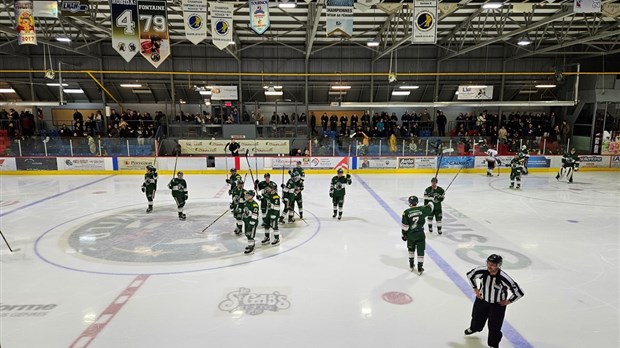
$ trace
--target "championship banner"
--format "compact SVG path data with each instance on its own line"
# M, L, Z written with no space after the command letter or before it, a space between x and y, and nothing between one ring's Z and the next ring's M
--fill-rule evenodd
M493 86L469 86L461 85L458 89L458 100L491 100L493 97Z
M138 5L141 54L144 57L156 68L170 55L170 44L167 19L167 9L166 0L155 0L145 1L139 0Z
M128 62L135 56L138 51L137 48L140 44L138 27L136 22L138 18L138 9L136 0L110 0L111 19L112 29L112 45L114 50Z
M604 17L612 18L616 18L620 16L620 4L610 3L604 3L602 7L602 13Z
M34 5L33 10L34 17L39 18L44 18L42 17L51 18L58 18L58 2L54 0L55 1L36 1L32 4Z
M413 25L412 44L435 44L437 41L437 0L414 0L413 17Z
M326 30L327 36L341 35L350 38L353 34L353 24L354 4L354 0L326 0L326 15L327 23Z
M237 86L213 86L211 90L211 100L238 100L238 95Z
M213 42L214 45L221 50L228 46L233 39L233 16L234 4L228 3L214 3L212 2L210 7Z
M199 0L183 0L182 5L184 20L186 38L191 42L196 45L207 38L207 1Z
M270 27L269 4L269 0L249 0L250 26L251 29L259 35L261 35Z
M381 1L379 0L357 0L357 1L354 5L355 8L361 12L365 12L370 10L372 6L377 4Z
M15 11L16 25L16 31L18 34L18 45L30 44L31 45L37 45L34 19L33 14L33 4L32 0L16 0L14 4Z
M601 0L574 0L574 13L600 13L601 11Z
M61 16L90 16L88 0L64 0L60 2L60 12Z

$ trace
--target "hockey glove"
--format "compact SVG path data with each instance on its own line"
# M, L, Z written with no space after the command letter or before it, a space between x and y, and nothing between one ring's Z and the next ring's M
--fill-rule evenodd
M281 184L281 188L283 188L284 190L285 186L284 184L283 184Z
M188 200L188 195L189 194L185 193L184 198L186 200Z
M346 174L346 179L350 180L351 178L350 174Z
M145 192L146 190L145 186L142 186L141 189L142 192Z
M290 175L291 174L291 170L288 170L288 174Z
M259 182L259 180L255 180L254 183L255 187L258 186Z
M401 238L403 241L407 241L407 237L404 233L403 235L402 233Z
M333 198L333 192L330 191L329 193L329 197L332 198Z
M262 196L261 195L257 195L257 200L260 200L258 201L262 200Z
M231 182L229 178L227 178L226 181L227 184L230 184Z
M347 182L348 185L351 185L352 183L351 179L348 179Z

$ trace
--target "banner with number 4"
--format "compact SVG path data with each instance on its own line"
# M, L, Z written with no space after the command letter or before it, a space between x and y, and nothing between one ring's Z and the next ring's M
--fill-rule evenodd
M137 25L138 11L137 0L110 0L112 31L112 47L116 51L128 62L136 55L140 43L139 38L139 33Z

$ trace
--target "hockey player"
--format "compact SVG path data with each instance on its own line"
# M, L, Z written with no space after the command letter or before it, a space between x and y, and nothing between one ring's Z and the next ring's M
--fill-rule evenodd
M248 244L245 249L244 254L248 255L253 253L255 245L255 240L254 240L258 223L259 213L260 209L258 203L254 201L255 191L251 190L246 191L245 190L244 201L242 211L243 221L245 228L245 235L248 240Z
M167 186L172 190L172 195L177 205L178 211L178 216L180 220L186 220L186 216L183 212L183 210L185 203L188 198L187 184L183 177L183 172L179 171L176 178L173 178Z
M292 223L296 220L293 218L294 214L295 202L299 210L299 215L300 219L303 219L303 204L302 193L304 186L301 180L300 174L296 172L292 172L291 177L287 182L286 185L282 184L283 194L284 209L281 217L279 222L284 223L284 216L288 214L288 222Z
M338 213L338 220L341 220L343 211L343 207L344 199L346 193L345 184L352 185L351 177L348 173L345 178L342 167L337 170L337 176L334 176L331 181L329 195L332 199L333 209L333 217L334 219Z
M247 192L244 188L244 182L242 178L236 179L236 185L231 189L232 191L233 202L231 204L231 209L236 220L236 227L234 231L235 235L241 235L243 231L243 214L245 202L245 197Z
M148 207L145 213L151 213L153 209L153 202L155 194L157 187L157 183L158 175L155 167L151 165L146 165L146 172L144 176L144 181L141 188L142 192L145 192L148 202Z
M231 207L231 211L234 216L234 211L233 207L235 204L235 200L233 196L232 198L233 194L234 190L236 189L238 180L243 180L239 174L237 172L235 168L231 168L229 177L227 177L226 182L226 183L230 185L230 190L229 188L228 194L232 197Z
M569 152L563 155L562 161L562 166L556 176L556 179L559 180L564 177L568 178L568 182L571 183L573 182L573 175L574 171L578 171L579 169L580 161L579 157L576 153L575 148L571 148Z
M427 203L432 202L434 207L432 214L427 217L428 228L430 234L433 231L432 226L433 216L437 222L437 230L439 235L443 234L442 233L442 202L445 197L445 192L443 188L437 185L438 181L436 177L431 178L431 186L427 187L424 192L424 204L429 204Z
M270 180L270 174L265 172L263 181L255 180L254 184L255 190L260 190L259 196L257 197L260 202L261 214L263 223L262 226L268 228L268 225L266 225L266 218L268 207L267 187L271 189L277 193L277 184Z
M271 186L267 186L264 190L263 199L267 199L267 214L263 221L263 226L265 230L265 236L261 243L261 244L265 245L270 243L270 229L274 230L273 231L274 239L271 245L277 245L280 243L279 228L278 224L280 215L280 196L278 195L277 188L272 188Z
M526 145L522 145L522 146L518 154L520 159L522 160L523 166L522 172L523 176L528 174L528 169L527 167L529 159L530 156Z
M487 163L487 176L492 177L496 164L501 167L501 161L498 156L498 152L496 150L492 149L488 149L486 152L487 156L485 159Z
M409 255L409 267L411 272L415 271L414 264L414 259L417 251L417 270L420 275L422 274L424 270L423 266L425 249L425 237L424 228L425 218L432 214L434 206L432 202L427 203L424 207L416 207L419 201L417 196L411 196L408 198L409 208L402 213L402 225L401 236L402 240L407 242L407 246Z
M510 176L511 183L509 187L511 189L515 188L514 184L515 178L517 182L517 184L516 189L520 189L521 185L521 175L523 168L524 158L520 157L519 154L515 154L509 165L511 167L511 171Z
M305 180L305 173L303 168L302 167L302 163L301 161L297 161L296 163L296 167L291 170L288 171L289 175L291 175L294 173L298 173L300 176L301 183L303 184Z

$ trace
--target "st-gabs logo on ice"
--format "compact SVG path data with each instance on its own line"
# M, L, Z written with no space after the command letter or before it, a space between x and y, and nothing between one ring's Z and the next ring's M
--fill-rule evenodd
M242 287L237 290L231 292L227 294L226 299L219 304L219 309L230 313L237 311L242 311L250 315L260 315L266 311L277 312L287 309L291 306L286 295L280 294L277 290L271 293L261 294L257 294L251 293L251 289Z

